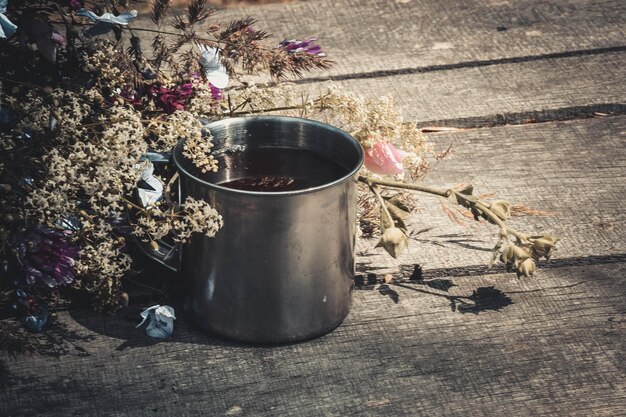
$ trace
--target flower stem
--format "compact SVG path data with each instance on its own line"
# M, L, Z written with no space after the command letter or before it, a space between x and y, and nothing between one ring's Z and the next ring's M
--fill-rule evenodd
M385 180L372 178L364 176L359 176L359 181L363 182L369 185L374 184L395 188L399 188L423 192L448 198L452 192L450 190L446 190L438 189L422 185L416 184L409 184L397 181Z
M373 183L369 182L367 177L359 177L359 179L364 178L365 180L364 182L367 184L376 197L379 203L381 210L382 215L387 218L389 224L393 227L395 223L391 214L386 206L386 204L380 193L376 187Z
M409 184L397 181L378 179L372 178L365 176L359 176L358 180L366 184L371 188L373 184L402 189L422 192L435 195L446 198L453 194L454 190L447 190L439 189L418 184ZM467 204L473 206L479 210L492 220L500 229L501 233L504 238L508 239L508 233L522 240L527 240L528 236L508 226L494 213L483 203L479 201L472 201L468 199L463 199ZM456 193L457 197L463 198L463 194Z

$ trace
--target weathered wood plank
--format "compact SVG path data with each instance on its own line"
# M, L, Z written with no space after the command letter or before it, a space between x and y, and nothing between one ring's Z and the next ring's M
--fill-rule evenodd
M484 67L466 68L444 71L347 80L341 81L340 85L346 89L373 98L385 95L392 96L406 120L416 121L419 125L444 125L468 126L507 123L507 114L526 114L530 117L537 112L547 112L557 119L564 119L581 114L581 107L587 108L587 116L596 111L624 111L626 88L622 80L626 79L626 51L589 56L564 58L552 60L514 63ZM324 83L300 85L296 88L312 95L325 90ZM463 119L468 119L467 125Z
M619 416L626 406L626 388L624 377L626 274L623 201L626 152L623 146L626 116L465 131L433 135L445 144L456 141L455 158L443 162L429 178L429 182L451 185L460 178L472 181L481 190L500 189L502 198L518 197L535 207L562 212L559 216L530 221L563 237L557 259L587 258L590 262L541 269L535 278L518 280L513 274L475 272L456 275L454 268L484 263L483 254L458 243L486 248L483 231L469 230L454 243L459 230L445 219L437 207L422 209L419 219L436 229L423 237L437 240L445 246L412 245L411 252L392 267L422 263L427 273L437 267L437 279L378 287L365 286L355 292L352 312L345 323L326 337L300 344L276 347L256 347L231 344L202 333L180 316L172 340L155 344L134 328L135 321L122 316L110 317L83 310L60 313L57 325L50 329L50 348L41 355L0 361L0 415L223 415L237 405L245 415L325 416L412 415L524 415ZM614 262L593 262L607 256L613 256ZM375 259L363 256L363 263Z
M417 284L391 285L398 295L398 302L378 291L356 290L352 312L346 322L331 334L306 343L277 347L254 347L229 344L200 333L182 318L178 319L172 340L152 345L131 322L84 311L60 314L67 351L58 358L39 356L4 361L0 410L5 415L23 416L30 415L223 415L234 406L242 407L243 415L269 416L458 415L518 415L619 416L626 404L623 361L626 290L624 286L625 263L607 266L573 267L545 272L540 280L519 280L507 274L454 279L449 294ZM450 297L465 297L495 287L473 310L469 299L465 308L450 309ZM500 303L508 297L512 304Z
M311 95L324 87L313 84L330 76L348 89L370 96L393 95L406 118L421 124L468 126L499 124L528 118L561 119L589 115L596 111L626 113L626 88L622 80L626 78L626 3L611 1L602 2L580 1L567 4L529 0L514 2L478 2L470 7L461 0L443 4L422 1L392 2L379 0L334 2L322 0L225 10L221 16L225 20L250 14L260 17L259 27L277 28L277 37L319 34L338 65L329 73L310 73L298 88ZM136 25L145 27L152 24L144 17ZM495 27L509 27L507 31L497 32Z
M226 12L227 16L242 12L252 12L281 29L289 30L290 25L318 25L320 30L330 31L331 44L339 42L340 52L335 54L339 65L331 73L346 89L370 96L393 95L405 118L420 124L468 126L498 124L530 118L562 119L599 112L626 113L626 87L622 81L626 78L626 50L605 50L601 53L568 55L573 49L585 47L585 40L599 41L598 47L612 47L625 38L626 16L623 1L616 5L581 2L568 6L549 6L528 1L496 6L481 3L467 10L467 17L461 12L463 5L452 2L449 15L438 9L440 5L424 5L419 2L391 5L387 2L372 2L370 9L352 2L341 2L334 6L318 1L285 5L272 5ZM415 60L406 49L405 42L385 40L385 31L373 30L380 25L408 25L406 37L422 40L412 25L409 12L430 15L444 20L439 31L425 31L426 36L441 36L442 31L452 31L461 51L453 51L444 59L419 60L419 65L410 65L402 60ZM519 33L513 38L496 43L503 49L486 55L482 51L487 48L483 38L473 46L469 44L493 16L502 6L514 15L526 13L536 18L518 18L531 26L519 25L520 30L532 30L532 22L555 29L554 37L545 41L540 37L532 37L532 43L519 42ZM299 88L310 95L324 88L315 73ZM333 20L325 14L335 13L342 19L334 24L321 24ZM533 59L489 59L521 56L532 53ZM604 29L599 31L594 19L602 17ZM373 22L355 25L355 19L362 20L366 16ZM604 8L612 8L612 18L606 18ZM543 59L541 53L564 53ZM318 10L324 17L317 19L313 10ZM568 37L558 30L577 33ZM582 24L582 15L592 23ZM388 56L380 57L381 47ZM398 37L404 30L394 31ZM455 65L436 67L442 63ZM407 71L393 72L400 67ZM528 50L515 51L518 46Z
M626 30L626 3L618 0L541 1L537 0L509 1L505 0L473 1L456 0L441 2L422 0L397 1L383 0L311 0L284 4L277 4L222 10L217 17L224 20L252 16L260 19L256 26L274 33L277 42L285 38L318 36L322 44L337 64L330 74L335 75L406 69L517 57L522 57L621 46L625 46ZM135 26L150 26L150 20L144 17Z

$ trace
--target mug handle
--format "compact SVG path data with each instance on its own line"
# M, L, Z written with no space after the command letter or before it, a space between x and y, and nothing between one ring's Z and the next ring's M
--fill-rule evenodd
M176 273L180 270L182 251L182 244L169 242L163 239L159 239L155 241L158 247L156 250L150 242L144 242L138 239L135 239L137 245L143 254L149 258L164 266L171 271ZM145 157L153 162L166 163L170 164L171 158L171 153L164 153L148 152ZM180 179L177 179L178 193L178 204L181 205L181 186Z

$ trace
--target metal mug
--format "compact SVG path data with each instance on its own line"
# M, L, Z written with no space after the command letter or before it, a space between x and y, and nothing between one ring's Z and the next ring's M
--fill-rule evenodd
M327 178L323 184L297 190L272 192L239 190L218 185L241 174L245 167L223 166L214 174L200 174L182 154L184 140L177 144L172 153L174 163L180 175L180 197L183 201L188 196L207 201L223 216L224 225L214 238L195 234L182 248L180 270L188 286L185 311L199 326L215 334L239 341L266 344L293 342L312 338L329 332L340 324L349 312L354 281L357 176L364 157L361 145L346 132L320 122L292 117L260 116L223 119L206 125L212 136L213 154L257 148L290 148L316 153L344 167L344 173L333 178ZM308 175L320 175L312 166Z

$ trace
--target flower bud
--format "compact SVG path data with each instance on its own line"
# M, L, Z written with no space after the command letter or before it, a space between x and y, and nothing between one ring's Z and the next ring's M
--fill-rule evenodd
M521 262L517 268L518 275L524 275L525 277L529 277L533 275L536 270L536 265L533 259L529 258L528 258Z
M544 257L549 260L552 250L554 250L555 246L559 239L549 235L547 236L541 236L535 239L531 238L533 254L535 258L539 258Z
M123 291L120 295L120 303L124 308L128 307L129 303L129 297L128 293L124 292Z
M405 233L400 229L396 227L392 227L385 230L382 235L380 240L376 246L377 247L383 247L393 258L397 258L406 248L408 244L408 239Z
M512 245L513 254L516 260L521 262L522 261L528 258L530 258L530 255L528 251L516 245Z
M514 259L514 245L507 245L504 249L501 255L501 261L506 264L512 263Z
M524 249L518 246L513 244L509 244L503 250L501 258L502 262L507 263L513 263L517 264L528 258L530 258L530 254Z

